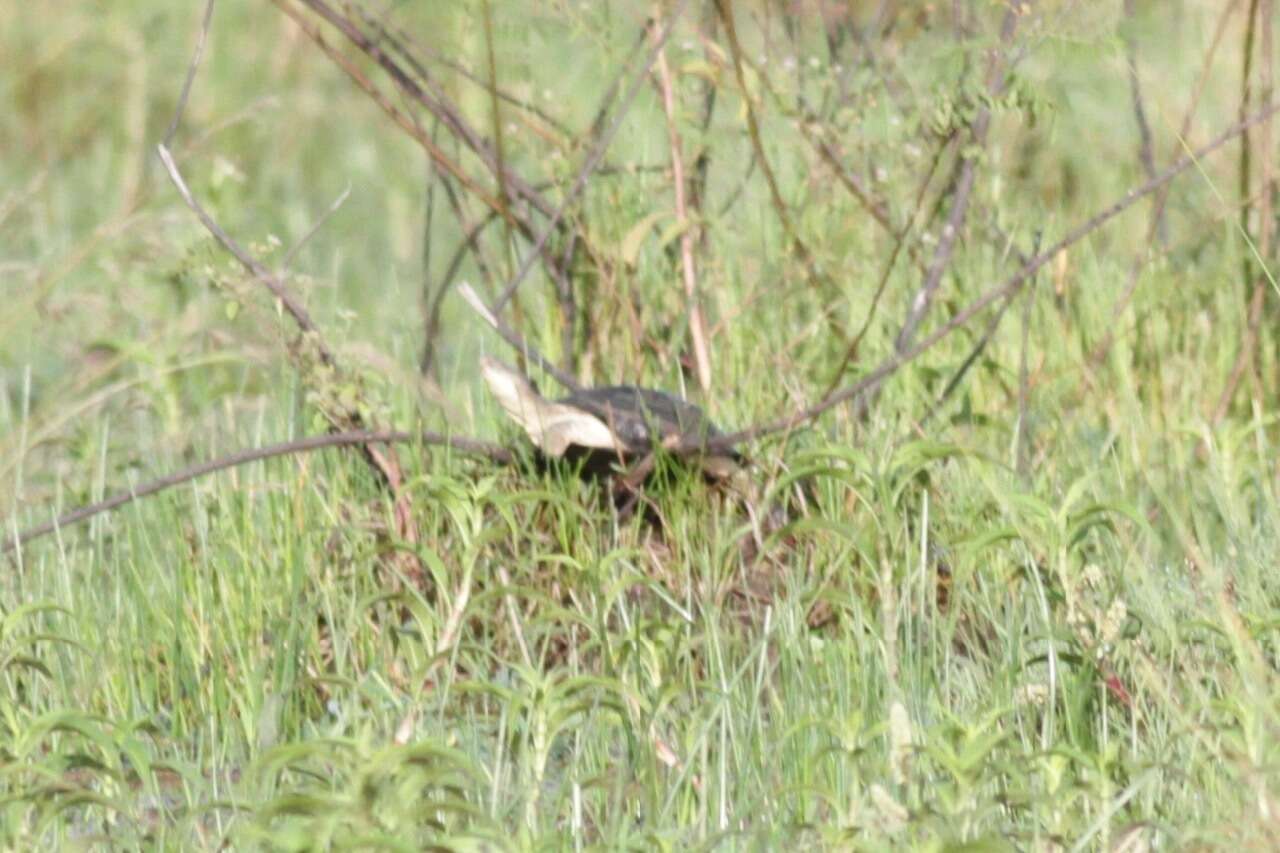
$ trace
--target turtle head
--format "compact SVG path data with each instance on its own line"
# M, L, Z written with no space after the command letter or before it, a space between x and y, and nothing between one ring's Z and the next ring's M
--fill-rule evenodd
M606 424L595 416L576 407L547 401L523 374L495 359L485 356L480 359L481 372L489 391L513 420L520 425L536 446L549 455L559 457L572 445L596 448L614 449L618 443Z
M511 417L519 421L523 420L522 412L535 410L539 403L545 402L536 388L523 374L491 357L483 356L480 360L481 373L489 390Z

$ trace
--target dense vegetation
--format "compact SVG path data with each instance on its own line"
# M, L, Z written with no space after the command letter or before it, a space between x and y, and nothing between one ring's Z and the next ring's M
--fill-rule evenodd
M681 2L334 4L305 0L220 5L170 149L195 201L272 275L248 272L192 213L155 152L173 121L202 18L196 5L124 0L108 4L0 5L0 296L0 512L6 539L74 508L209 458L330 430L393 429L483 438L517 450L510 463L427 441L279 456L197 479L0 553L0 845L440 849L779 847L1125 849L1280 845L1280 553L1273 135L1268 118L1191 157L1269 105L1274 11L1269 0L1159 3ZM799 413L843 387L863 392L745 444L749 475L718 489L663 455L635 513L620 513L605 486L535 463L477 379L480 353L526 363L547 391L556 383L498 337L457 292L467 282L491 306L518 280L499 318L583 383L630 382L682 392L732 431ZM1055 244L1126 197L1134 203L1057 252ZM263 279L275 279L315 322L308 335Z

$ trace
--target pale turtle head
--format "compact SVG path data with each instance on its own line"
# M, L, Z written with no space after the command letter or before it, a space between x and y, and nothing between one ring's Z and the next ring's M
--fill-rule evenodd
M621 450L613 433L600 419L575 407L546 400L525 376L496 360L486 356L480 361L482 375L490 391L510 417L520 425L535 445L550 456L561 457L571 445L616 452Z

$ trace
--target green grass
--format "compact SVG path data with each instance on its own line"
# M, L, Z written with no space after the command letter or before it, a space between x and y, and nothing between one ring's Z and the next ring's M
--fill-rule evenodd
M1221 423L1210 417L1245 334L1244 240L1236 227L1234 154L1224 153L1174 184L1168 244L1146 269L1130 309L1112 313L1147 228L1142 204L1047 268L1031 292L1028 409L1019 425L1020 301L953 397L922 421L982 330L981 320L892 378L866 423L843 407L789 438L753 444L751 490L718 492L675 470L651 493L660 521L620 520L599 488L524 464L504 469L425 446L400 448L432 594L397 578L392 506L356 453L331 451L255 464L186 485L24 547L0 572L0 845L11 847L606 849L749 848L1106 849L1268 847L1280 836L1280 609L1275 332L1264 322L1258 370ZM0 509L6 532L221 452L319 431L314 386L285 356L294 330L215 247L174 193L155 159L194 39L198 10L135 0L41 16L1 9L0 220ZM439 276L461 232L439 198L424 272L426 157L270 6L223 5L176 149L195 192L227 229L274 263L349 184L351 199L300 253L292 279L383 426L452 429L521 444L478 385L474 356L503 347L456 298L447 301L438 381L418 376L423 282ZM704 402L722 426L741 427L802 405L826 385L842 348L832 326L860 327L892 242L827 172L788 119L762 101L765 147L802 236L833 282L814 290L779 226L758 169L728 209L752 150L730 74L710 130L697 130L696 46L686 26L667 50L682 87L682 132L714 147L701 281L708 298L716 389ZM1143 179L1115 19L1053 10L1032 19L1019 90L1036 108L998 111L968 230L929 322L934 325L1015 270L991 222L1029 251L1037 231L1047 244ZM663 214L633 259L580 283L593 300L582 378L680 389L685 323L678 267L659 241L672 221L669 179L657 172L594 177L579 216L615 261L645 216ZM530 9L497 3L499 79L578 129L586 126L641 17L626 4ZM929 157L916 131L949 110L964 55L940 21L895 35L898 101L861 69L839 140L859 173L881 170L877 190L905 209ZM1187 2L1168 20L1134 21L1160 165L1182 154L1172 139L1218 10ZM799 83L787 62L779 22L746 6L741 35L785 94L828 95L826 48L808 31L819 66ZM661 104L645 91L609 155L609 164L667 164ZM920 273L904 258L892 275L852 376L888 353ZM477 9L398 13L475 69L485 66ZM1235 120L1239 30L1231 30L1191 140L1200 144ZM583 149L554 146L520 126L509 137L514 168L538 177L571 177ZM536 273L509 318L553 354L561 337L552 290ZM492 129L487 93L451 82L476 126ZM528 248L491 235L489 258L503 278ZM1088 355L1113 325L1117 344L1098 366Z

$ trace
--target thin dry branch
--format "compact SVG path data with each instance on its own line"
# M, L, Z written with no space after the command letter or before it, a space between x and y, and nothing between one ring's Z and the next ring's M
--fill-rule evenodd
M452 176L473 195L501 216L511 225L526 232L530 229L527 223L515 217L512 211L495 195L482 187L452 158L444 151L416 121L401 110L376 86L351 59L331 45L317 26L303 15L287 0L271 0L278 8L292 19L307 36L328 56L403 130L419 144L438 167ZM400 71L400 77L408 78ZM415 88L409 91L422 91Z
M1047 249L1037 254L1001 284L987 291L956 314L944 325L903 353L896 352L859 380L792 414L712 439L701 446L693 441L672 449L681 453L726 449L738 444L775 434L789 431L840 405L871 391L899 369L917 358L993 304L1017 293L1035 273L1063 251L1079 242L1110 221L1249 129L1280 112L1280 104L1270 103L1265 108L1227 130L1205 145L1184 157L1155 178L1134 189L1075 228Z
M991 316L986 327L977 342L946 384L937 399L919 423L921 427L939 413L989 344L1005 315L1014 302L1014 295L1004 300ZM998 226L993 226L1000 239L1014 255L1018 265L1025 265L1028 261L1029 257L1013 247L1011 238L999 232ZM1023 329L1024 333L1022 358L1023 377L1025 381L1026 353L1027 340L1025 336L1031 299L1029 293L1024 301ZM1019 416L1016 436L1021 437L1025 419L1024 388L1019 393ZM1039 250L1039 234L1034 249Z
M416 54L426 55L427 61L443 66L469 82L483 89L488 89L488 84L462 63L414 39L411 34L402 29L392 29L387 26L387 15L372 17L360 7L355 7L365 24L374 29L380 41L384 42L422 78L429 78L425 66ZM535 117L566 139L571 139L575 134L556 117L529 100L518 97L499 88L496 95L503 101Z
M888 200L882 197L877 197L861 178L844 164L841 154L816 128L822 127L818 115L803 106L798 110L790 106L774 85L766 68L744 54L739 57L743 64L755 74L781 114L796 123L803 138L817 155L826 162L838 181L871 216L873 220L895 236L902 231L902 227L894 226L894 215ZM907 248L912 260L924 274L925 270L914 244L908 244ZM753 148L753 164L758 152ZM902 247L895 245L895 252Z
M484 303L481 297L467 283L461 283L457 289L459 294L478 316L495 331L517 352L551 375L563 386L572 391L580 390L581 386L573 377L558 368L535 347L503 322Z
M764 177L776 215L796 255L804 266L812 284L825 285L827 278L818 268L814 257L795 227L787 204L780 191L776 177L765 153L755 106L752 101L744 70L745 62L742 47L737 33L732 5L728 0L715 0L731 54L735 75L745 108L748 134L756 160Z
M274 275L230 237L195 199L172 156L171 145L180 125L189 97L195 74L201 62L216 0L208 0L198 40L172 120L163 141L158 147L158 154L171 180L186 204L195 214L205 228L246 270L266 287L303 332L314 336L316 349L325 364L333 364L333 354L319 337L319 330L305 308L286 287L282 279Z
M356 3L348 7L376 30L373 35L363 32L351 17L340 14L324 0L297 0L339 31L352 44L384 70L400 90L441 120L450 131L478 157L499 184L507 187L516 195L524 199L544 215L549 215L552 207L548 200L519 175L504 166L493 145L466 122L460 109L449 100L420 63L411 60L409 71L397 63L392 53L401 57L411 57L411 53L393 34L383 28ZM282 0L272 0L283 10ZM385 43L391 53L382 48Z
M1139 158L1145 174L1148 179L1155 177L1156 171L1152 133L1147 117L1137 65L1137 44L1132 29L1134 18L1136 13L1135 0L1124 0L1124 12L1127 24L1122 30L1122 36L1125 47L1127 68L1134 116L1139 138Z
M349 182L343 191L330 206L294 244L284 255L280 264L281 275L288 271L293 261L301 250L321 229L327 222L343 205L350 195L352 188Z
M656 64L658 85L666 121L672 168L672 179L676 220L680 233L680 258L689 324L689 331L700 388L705 395L710 389L712 379L706 325L699 298L694 253L694 226L689 217L682 142L677 125L676 108L672 77L664 50L659 50Z
M972 153L962 153L958 163L959 173L951 206L923 283L913 299L906 318L895 342L895 348L900 354L910 349L916 333L931 305L951 260L955 246L967 215L979 160L985 147L992 112L988 106L982 106L976 115L969 132ZM1001 45L990 58L986 85L988 94L994 97L1003 90L1005 83L1004 52L1010 47L1020 15L1027 14L1028 3L1012 0L1001 25Z
M56 520L30 528L5 541L0 547L0 554L13 551L33 540L118 508L131 502L213 473L276 457L298 454L328 448L418 442L422 444L447 447L463 453L485 457L498 464L510 464L514 457L506 448L479 440L430 432L414 433L397 431L377 432L359 430L310 437L244 450L181 470L95 503L83 506L59 516Z
M1166 184L1155 194L1145 242L1142 251L1132 261L1126 286L1110 312L1110 317L1117 318L1127 309L1137 288L1140 275L1146 264L1162 223L1169 196L1170 184ZM1223 8L1219 16L1195 86L1180 123L1177 137L1183 144L1187 144L1191 124L1207 86L1211 70L1231 16L1242 0L1231 0ZM1106 358L1115 339L1115 331L1113 327L1107 329L1102 339L1090 354L1090 362L1094 365L1100 365Z
M911 214L894 235L894 246L883 268L862 325L850 341L824 392L824 396L831 393L837 388L850 364L856 356L863 341L870 328L887 288L892 272L923 207L925 197L938 166L956 137L954 133L941 141L917 190Z
M621 101L612 122L606 131L600 135L584 162L560 206L554 211L547 225L491 309L495 316L501 312L530 271L536 259L571 205L575 204L590 178L603 159L605 153L620 129L624 120L647 78L659 54L674 30L676 24L691 0L681 0L656 37L641 69ZM629 66L624 66L619 75L620 80Z
M208 232L256 279L269 290L303 333L311 336L313 344L323 363L327 365L336 364L332 352L320 337L319 330L305 308L285 285L282 279L272 273L238 244L208 213L194 197L175 161L167 141L157 146L157 153L169 176L184 201L197 217Z
M1239 354L1215 408L1212 421L1219 422L1226 416L1241 380L1252 364L1260 333L1270 273L1266 266L1271 260L1274 228L1273 209L1274 174L1272 120L1261 122L1259 136L1261 192L1257 194L1258 226L1257 252L1258 266L1248 306L1246 330ZM1274 31L1272 0L1252 0L1250 12L1250 36L1246 39L1245 78L1241 109L1247 109L1251 91L1249 79L1249 50L1254 39L1252 33L1255 22L1261 29L1261 46L1258 52L1258 74L1261 101L1269 102L1274 90L1272 50ZM1246 135L1243 139L1241 159L1241 194L1246 198L1250 198L1250 141ZM1241 210L1242 227L1246 227L1253 204L1246 203ZM1244 266L1247 276L1255 267L1247 255Z
M208 0L199 37L172 120L163 142L157 146L158 154L172 182L187 205L213 237L260 283L268 289L294 321L325 366L337 369L336 359L306 309L281 280L243 248L220 226L194 197L172 155L171 144L181 124L195 75L200 63L212 20L215 0ZM408 499L401 488L403 477L396 454L389 447L385 453L373 445L363 444L364 459L392 494L399 534L406 542L417 543L418 535ZM362 429L367 425L357 410L324 413L338 429ZM405 553L405 572L424 583L427 574L416 555Z

